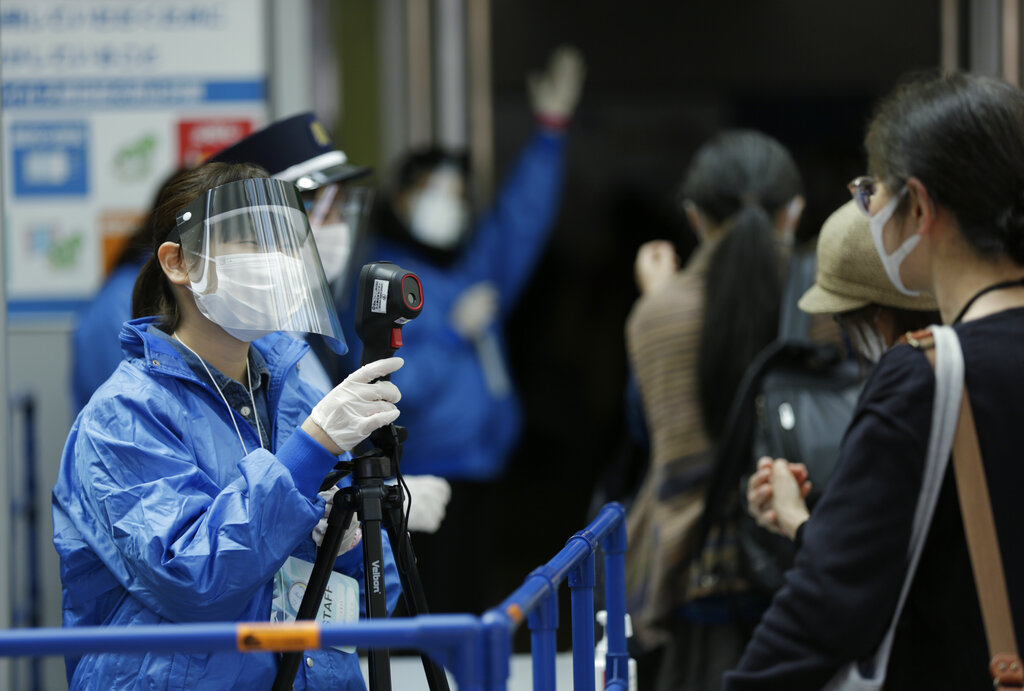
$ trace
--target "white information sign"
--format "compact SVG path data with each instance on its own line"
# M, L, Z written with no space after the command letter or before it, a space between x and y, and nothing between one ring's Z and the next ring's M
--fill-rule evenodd
M267 113L267 2L260 0L5 0L0 7L0 38L2 90L4 228L9 302L13 312L68 309L93 295L130 234L146 212L160 183L176 169L193 164L265 124Z

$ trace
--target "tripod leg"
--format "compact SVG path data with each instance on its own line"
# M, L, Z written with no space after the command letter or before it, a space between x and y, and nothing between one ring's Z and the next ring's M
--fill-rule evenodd
M361 516L363 531L364 579L366 597L366 613L368 619L387 617L386 589L381 524L382 518L381 485L364 488L362 495ZM391 691L390 662L390 650L385 649L370 649L368 653L368 663L371 688L375 691Z
M343 510L331 510L324 537L319 550L297 614L297 620L309 620L315 617L329 581L337 554L344 536L345 529L349 524L355 509L351 501L345 501L340 492L337 499ZM272 689L274 691L290 691L301 662L302 651L294 651L283 654Z
M406 532L403 536L398 533L398 527L402 525L402 500L395 486L386 503L386 525L393 549L401 553L396 555L403 592L406 597L407 607L411 616L428 613L426 598L420 578L410 535ZM449 685L443 667L425 654L420 655L429 689L433 691L449 691Z

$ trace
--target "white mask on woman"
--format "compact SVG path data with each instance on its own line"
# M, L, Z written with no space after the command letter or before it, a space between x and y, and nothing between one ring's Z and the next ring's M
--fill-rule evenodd
M903 283L900 273L900 268L903 261L917 245L920 240L920 235L916 234L907 239L893 252L889 254L885 251L883 236L884 228L893 215L898 204L907 191L905 186L898 195L890 199L885 206L870 218L870 227L875 246L887 275L893 285L900 293L910 296L917 296L919 292L908 289Z
M281 315L282 301L274 299L276 294L307 283L303 264L301 260L280 252L266 253L226 254L213 258L217 281L217 289L208 293L194 292L197 306L204 315L234 337L242 341L250 342L280 329L280 324L286 322L297 307L295 301L283 301L291 312Z

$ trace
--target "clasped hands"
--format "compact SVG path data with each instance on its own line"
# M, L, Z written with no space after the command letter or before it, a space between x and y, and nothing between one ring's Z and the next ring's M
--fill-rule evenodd
M756 471L748 478L747 491L747 499L748 511L760 527L794 540L798 529L810 516L805 500L812 487L805 465L798 463L790 463L784 459L775 459L766 456L759 459Z

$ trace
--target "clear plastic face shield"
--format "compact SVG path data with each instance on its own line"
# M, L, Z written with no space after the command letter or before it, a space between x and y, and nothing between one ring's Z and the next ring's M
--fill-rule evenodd
M200 311L234 337L247 342L276 331L289 331L322 334L335 352L345 354L347 348L318 252L298 190L292 183L270 178L255 178L228 183L212 189L177 214L177 226L167 240L180 242L191 288Z

